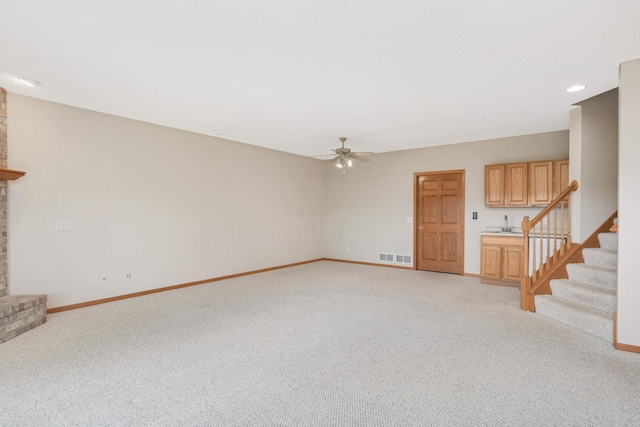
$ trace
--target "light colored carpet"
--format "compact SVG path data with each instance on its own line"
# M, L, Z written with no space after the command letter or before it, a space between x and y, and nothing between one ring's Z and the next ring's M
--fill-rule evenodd
M615 351L608 343L535 314L520 311L518 291L514 288L484 285L474 278L325 261L51 315L45 325L0 345L0 426L192 425L196 426L351 425L445 426L638 425L640 418L640 355Z

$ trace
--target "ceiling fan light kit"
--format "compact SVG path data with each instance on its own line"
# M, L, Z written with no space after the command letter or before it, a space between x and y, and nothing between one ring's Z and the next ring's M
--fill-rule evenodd
M347 168L352 166L352 164L353 164L351 160L346 158L338 158L336 166L341 169L342 169L343 174L345 174Z
M336 163L336 167L342 170L342 174L346 174L346 170L348 167L352 167L353 163L352 159L364 162L368 162L370 160L360 156L375 154L371 152L365 152L353 153L349 148L345 148L344 144L347 139L346 137L341 137L340 140L342 144L341 148L331 149L337 154L331 161L331 163Z

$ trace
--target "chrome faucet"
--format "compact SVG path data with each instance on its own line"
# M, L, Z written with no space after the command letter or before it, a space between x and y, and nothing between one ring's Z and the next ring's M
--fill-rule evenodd
M504 217L504 224L503 231L507 232L510 231L509 228L508 220L508 216L506 214Z

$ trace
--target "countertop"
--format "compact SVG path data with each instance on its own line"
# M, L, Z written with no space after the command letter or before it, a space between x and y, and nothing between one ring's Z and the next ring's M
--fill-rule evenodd
M523 237L525 233L521 232L506 232L486 231L481 231L480 234L483 235L490 235L508 237Z
M486 231L482 231L478 234L483 235L488 235L506 237L523 237L525 233L521 232L508 232ZM555 235L551 232L551 239L559 239L563 238L566 239L568 235L566 234L562 235ZM528 235L530 239L534 238L533 232ZM536 233L535 238L541 238L540 233ZM546 233L542 238L547 238Z

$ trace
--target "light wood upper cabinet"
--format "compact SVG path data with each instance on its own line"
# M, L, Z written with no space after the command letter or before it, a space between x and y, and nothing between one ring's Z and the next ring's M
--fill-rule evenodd
M528 163L512 163L506 165L505 172L505 205L510 206L528 206Z
M548 205L553 199L553 161L541 161L539 162L533 162L529 163L529 186L530 205Z
M504 206L505 202L505 165L489 165L485 166L485 198L487 206Z
M490 165L485 165L485 205L491 207L546 206L564 189L570 184L568 175L569 163L568 159L558 160L540 161Z
M528 179L527 173L528 169L527 163L515 163L511 164L485 165L485 201L487 206L526 206L528 203L528 191L527 187Z
M569 185L569 162L568 158L563 160L558 160L554 161L553 170L553 196L554 198Z

